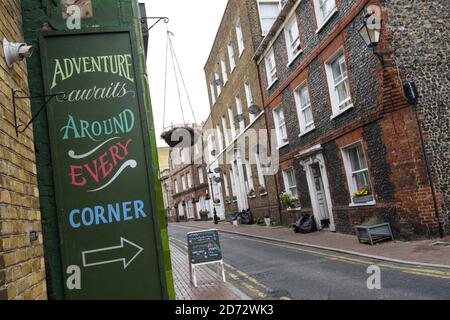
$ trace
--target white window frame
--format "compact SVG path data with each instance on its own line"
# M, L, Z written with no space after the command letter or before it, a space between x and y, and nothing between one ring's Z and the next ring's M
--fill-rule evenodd
M210 84L211 103L211 106L214 106L216 102L216 98L215 87L214 81L211 81Z
M218 123L216 126L216 139L218 142L218 147L220 151L223 151L224 147L223 145L223 141L222 132L220 130L220 126Z
M187 183L188 189L192 188L193 186L192 176L191 173L189 173L185 176L187 176Z
M186 186L186 176L184 175L181 176L182 184L182 191L186 190L187 189Z
M296 198L298 198L298 192L296 180L296 177L294 169L292 167L282 171L285 190L288 193L292 196ZM293 181L294 184L292 185L289 184L289 179L288 175L291 175L291 177Z
M216 82L216 80L220 80L220 77L218 72L215 72L215 76L214 85L215 85L217 89L217 93L218 97L221 95L222 91L221 85L217 85Z
M334 15L337 11L336 1L334 0L326 0L324 1L329 1L333 4L334 8L330 10L326 16L323 15L322 6L323 8L323 1L325 0L314 0L314 5L315 13L317 24L317 28L316 33L320 32L322 29Z
M325 62L325 66L327 78L328 86L332 109L333 114L332 119L340 115L350 109L354 107L352 100L351 94L350 81L348 71L348 65L345 56L344 51L341 47L332 57ZM340 61L344 60L346 67L345 73L347 74L337 83L335 83L334 78L332 67L333 63L339 60ZM337 89L341 84L345 85L345 81L347 83L349 94L348 98L343 101L339 101L339 95ZM347 105L343 108L340 107L346 104Z
M225 173L224 172L223 177L225 192L225 196L228 198L230 195L228 180L227 174Z
M281 107L279 107L273 110L273 112L274 121L278 145L278 149L279 149L289 144L288 136L287 134L286 119L284 113L284 109ZM282 131L283 135L283 136L280 135L280 131ZM282 115L282 117L279 116Z
M295 89L294 93L296 104L299 122L300 128L300 137L314 130L315 129L315 125L310 96L309 87L306 80ZM306 89L308 97L309 103L302 106L301 95L303 89ZM307 123L304 114L307 109L310 109L311 113L311 122Z
M227 45L228 54L229 58L230 70L231 74L233 72L236 66L236 63L232 41L229 41L229 43Z
M177 179L174 179L175 194L178 194L179 192L179 188L178 184Z
M203 168L198 168L198 170L199 184L203 184L205 182L204 177L204 175Z
M255 159L257 168L258 178L259 185L267 189L262 167L261 163L261 159L259 153L257 152L255 152Z
M236 127L234 116L234 114L232 106L229 106L228 109L228 114L230 125L230 127L232 135L232 139L233 141L236 137L237 136Z
M268 84L268 88L269 90L278 79L277 73L277 69L274 51L274 50L273 46L268 52L264 60L265 60L266 75Z
M288 21L284 29L285 38L286 42L286 47L288 55L288 66L302 53L301 44L300 33L296 15L294 11L294 13ZM292 35L297 37L293 40L291 40L291 35L295 29L296 34Z
M236 24L236 31L237 41L239 53L239 57L241 57L245 49L244 39L241 20L239 18Z
M228 82L228 73L226 63L224 58L222 58L220 63L221 67L222 76L224 85Z
M250 81L246 81L244 84L244 89L246 97L247 104L247 108L251 108L249 107L254 104L253 94L252 91ZM250 122L252 122L255 120L256 116L256 115L249 113Z
M243 116L244 116L242 102L240 95L236 95L235 99L237 108L237 115L242 115L243 118L242 121L239 121L239 125L240 133L244 132L245 130L245 119Z
M190 201L186 201L187 217L189 219L193 219L194 217L194 209L192 200L188 200Z
M225 145L228 146L230 144L229 129L227 128L226 117L227 116L223 115L221 121L222 119L222 124L224 135L225 141Z
M258 11L260 19L260 24L261 28L262 36L266 36L270 30L271 26L272 27L284 5L284 1L270 0L259 0L258 3ZM261 4L273 4L273 5L277 4L278 6L278 14L275 16L263 16L261 13ZM269 30L265 30L263 26L263 20L270 20L268 19L273 20L269 29Z
M256 193L255 187L254 189L253 176L253 172L251 166L251 164L246 159L245 164L245 168L247 176L247 181L246 181L249 193L252 188Z
M375 196L372 185L371 180L368 164L367 158L362 141L358 141L341 149L342 153L343 159L347 180L347 183L349 188L351 201L350 206L370 206L376 204ZM372 200L365 203L360 203L356 204L353 200L354 193L358 192L357 186L355 186L353 175L363 172L367 172L367 177L369 186L372 191ZM349 154L349 150L354 148L358 148L359 147L363 154L357 154L363 157L365 162L366 168L357 171L353 171L351 162Z

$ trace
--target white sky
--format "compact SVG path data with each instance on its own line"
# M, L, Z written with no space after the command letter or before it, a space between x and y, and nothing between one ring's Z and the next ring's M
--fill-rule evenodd
M196 119L198 123L205 121L209 114L210 109L207 88L203 69L209 54L224 11L228 0L193 0L189 1L177 0L140 0L146 3L147 16L167 16L170 20L168 27L175 35L172 39L180 66L189 94L195 114ZM164 83L166 43L166 26L162 21L150 31L148 62L148 70L150 81L150 87L158 146L167 146L159 137L163 129ZM183 123L173 69L169 55L167 90L166 125ZM193 123L193 117L186 97L183 92L182 100L186 123ZM180 90L184 90L180 80Z

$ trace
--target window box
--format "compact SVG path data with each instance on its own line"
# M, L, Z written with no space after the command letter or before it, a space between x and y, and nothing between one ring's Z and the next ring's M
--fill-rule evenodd
M369 195L365 196L354 196L353 199L353 203L356 204L360 204L372 202L374 201L374 199L372 195Z

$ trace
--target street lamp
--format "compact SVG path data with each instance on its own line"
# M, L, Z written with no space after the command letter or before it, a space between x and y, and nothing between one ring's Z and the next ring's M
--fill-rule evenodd
M370 12L366 12L362 26L360 27L358 31L360 35L368 47L371 48L373 53L380 59L383 66L384 66L384 59L383 54L379 54L377 51L377 47L380 41L381 33L381 19L375 16L375 11Z
M214 177L214 182L219 183L223 180L219 177L215 177L214 172L209 169L208 171L208 175L210 182L211 186L211 190L213 197L213 208L214 224L216 224L217 225L219 220L217 214L217 210L216 210L214 202L215 198L214 186L213 179Z

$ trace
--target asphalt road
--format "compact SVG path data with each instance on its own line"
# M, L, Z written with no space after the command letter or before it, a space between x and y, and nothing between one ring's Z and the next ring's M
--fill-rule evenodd
M450 270L415 267L362 258L323 250L319 250L286 244L220 233L221 244L225 262L228 280L235 286L253 299L348 300L360 299L381 300L433 300L450 299ZM169 228L169 236L172 243L186 249L186 234L197 229L171 224ZM367 274L368 266L377 265L381 271L381 289L368 290L367 281L372 274Z

